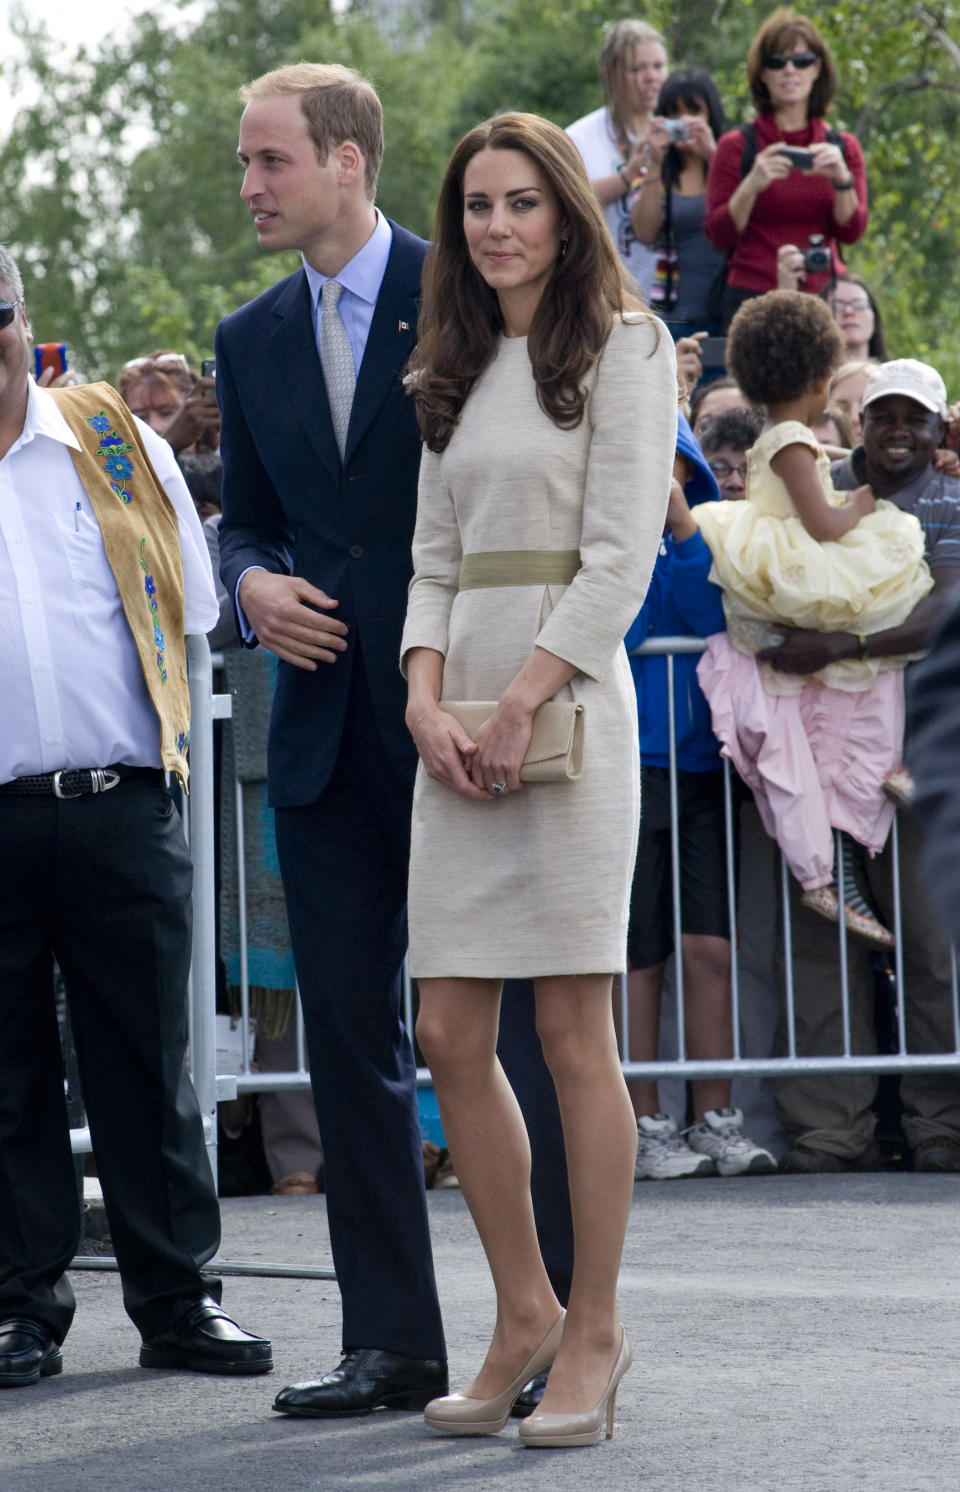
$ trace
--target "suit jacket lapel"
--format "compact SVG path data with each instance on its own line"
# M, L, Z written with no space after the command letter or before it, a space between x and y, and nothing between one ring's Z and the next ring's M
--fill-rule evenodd
M281 386L283 402L298 416L310 443L335 480L339 482L342 470L316 341L309 287L305 272L291 278L286 290L277 300L273 308L275 326L268 340L269 361Z
M387 395L400 377L415 344L422 262L422 249L419 241L392 223L393 241L358 376L347 436L345 458L347 462L369 427Z

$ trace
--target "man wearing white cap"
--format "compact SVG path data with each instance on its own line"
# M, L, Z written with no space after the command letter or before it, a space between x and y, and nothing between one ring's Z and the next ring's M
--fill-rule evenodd
M901 626L869 636L869 657L915 654L927 647L944 614L949 591L960 578L960 479L942 474L932 463L945 431L948 396L937 370L911 358L881 364L871 375L863 399L863 444L831 469L835 487L846 492L868 481L876 498L885 498L917 516L925 536L925 556L936 584ZM839 1171L877 1168L880 1158L874 1139L876 1076L858 1073L783 1079L776 1084L777 1111L792 1144L780 1166L788 1171ZM949 950L920 877L921 827L908 810L898 815L901 929L907 1050L915 1054L954 1050ZM797 1055L836 1054L843 1050L837 931L793 900L794 949L803 949L794 966ZM916 1170L960 1171L960 1076L955 1072L914 1072L902 1076L903 1127ZM767 657L776 670L804 675L840 659L866 656L866 643L853 634L794 631ZM867 955L848 944L851 1040L855 1054L875 1052L874 975ZM891 926L893 921L892 853L890 844L863 868L871 894Z

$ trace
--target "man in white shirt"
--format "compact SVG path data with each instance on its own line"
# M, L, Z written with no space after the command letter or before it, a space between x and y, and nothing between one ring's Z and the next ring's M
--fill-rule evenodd
M219 615L206 548L188 492L167 444L127 412L106 384L52 393L32 383L22 281L14 261L0 248L0 677L4 702L0 763L0 1387L25 1386L62 1371L61 1347L76 1306L66 1274L80 1236L80 1215L70 1147L53 991L53 958L63 973L83 1087L126 1308L142 1336L141 1366L258 1374L272 1367L270 1342L241 1331L219 1308L220 1285L199 1273L220 1245L219 1211L197 1102L184 1068L192 867L167 783L170 770L186 775L187 726L183 634L208 631Z

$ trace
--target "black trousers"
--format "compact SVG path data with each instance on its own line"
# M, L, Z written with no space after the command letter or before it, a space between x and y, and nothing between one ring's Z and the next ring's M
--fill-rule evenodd
M219 1298L220 1282L203 1279L198 1271L220 1245L219 1210L196 1099L184 1067L187 981L190 958L192 870L179 819L159 772L125 780L109 792L62 801L52 797L0 796L0 1319L21 1316L42 1322L62 1341L72 1320L75 1301L65 1274L79 1241L80 1216L70 1147L52 977L54 956L63 972L87 1112L126 1308L143 1337L164 1329L201 1293Z
M342 1300L344 1348L379 1348L421 1359L446 1357L427 1217L412 1045L401 1023L400 975L406 943L406 896L414 758L399 763L382 747L360 656L354 659L347 716L334 771L317 803L275 809L277 844L310 1058L311 1079L323 1147L325 1185L331 1248Z

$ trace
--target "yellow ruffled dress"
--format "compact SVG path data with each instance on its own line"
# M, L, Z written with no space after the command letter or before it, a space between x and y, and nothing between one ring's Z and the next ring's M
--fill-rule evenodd
M874 510L836 540L817 541L808 532L796 512L786 486L771 468L771 458L789 445L804 444L814 452L820 479L829 504L840 506L847 497L833 488L829 459L811 430L796 420L776 424L762 434L748 454L747 500L699 504L693 512L714 559L710 578L723 588L730 640L740 652L754 653L776 641L776 635L757 623L781 623L797 628L867 635L901 625L934 584L924 558L924 534L916 517L880 498ZM880 669L903 666L904 658L842 662L821 670L815 677L836 687L858 690L866 687ZM806 680L764 669L766 687L777 693L794 693Z

